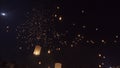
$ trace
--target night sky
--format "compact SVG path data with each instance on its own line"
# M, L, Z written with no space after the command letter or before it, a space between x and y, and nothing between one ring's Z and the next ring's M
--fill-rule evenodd
M106 57L104 61L106 67L117 65L119 65L120 61L119 56L120 58L120 36L120 24L119 26L120 18L119 20L120 14L120 6L118 1L106 0L64 0L38 0L12 0L0 0L0 14L1 12L0 19L0 59L5 60L15 60L21 57L16 53L17 49L17 38L16 40L17 35L16 28L22 24L24 24L27 19L26 16L26 12L27 12L34 8L38 8L42 9L47 8L49 11L49 9L53 10L51 12L55 10L54 8L57 6L60 6L61 8L59 12L63 17L63 21L60 23L55 24L57 30L63 33L66 31L68 31L68 38L65 40L72 40L72 38L73 36L78 34L79 33L86 38L82 41L82 44L77 44L81 46L76 46L72 48L68 47L67 46L63 48L63 62L66 66L66 68L76 68L80 66L78 65L85 66L90 63L91 63L91 66L97 66L101 60L99 60L99 53L105 56ZM5 16L1 13L5 13L6 14ZM88 45L87 43L88 40Z

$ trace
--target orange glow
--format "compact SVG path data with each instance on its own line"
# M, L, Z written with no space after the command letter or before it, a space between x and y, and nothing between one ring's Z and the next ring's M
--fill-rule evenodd
M55 63L55 68L62 68L62 64L60 63Z
M34 55L39 56L41 52L41 46L37 45L36 45L33 53Z

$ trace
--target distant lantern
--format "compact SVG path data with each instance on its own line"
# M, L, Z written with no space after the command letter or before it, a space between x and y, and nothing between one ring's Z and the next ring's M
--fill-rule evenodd
M101 40L102 43L105 43L105 40Z
M73 43L72 45L71 43L71 47L74 47Z
M34 55L39 56L41 52L41 49L42 47L38 45L36 45L33 53Z
M102 57L102 54L98 54L99 57Z
M57 17L57 14L55 14L54 17Z
M39 61L38 64L41 64L43 62Z
M56 48L57 51L60 51L62 49L60 48Z
M62 19L61 15L59 18L60 22Z
M118 34L117 36L116 34L116 38L119 38Z
M59 5L58 7L57 5L57 9L60 9Z
M55 68L62 68L62 64L60 63L55 63Z
M98 65L99 68L102 68L102 65Z
M50 52L52 51L48 50L48 54L52 53Z
M78 34L77 36L80 37L82 35Z
M80 11L83 13L85 13L85 10Z

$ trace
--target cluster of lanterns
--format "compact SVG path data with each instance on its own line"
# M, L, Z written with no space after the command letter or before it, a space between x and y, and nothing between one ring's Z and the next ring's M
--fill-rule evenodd
M38 56L41 54L41 50L42 48L40 45L36 45L34 50L33 55ZM57 62L56 64L55 62L55 68L62 68L62 64ZM48 50L48 55L50 52L50 50ZM38 63L41 64L41 62ZM50 67L49 66L49 68L50 68Z

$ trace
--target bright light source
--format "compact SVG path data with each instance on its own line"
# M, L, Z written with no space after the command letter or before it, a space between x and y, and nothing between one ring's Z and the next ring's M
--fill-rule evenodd
M97 66L100 68L103 66L101 65Z
M43 62L39 61L38 64L41 64Z
M2 16L6 16L6 13L1 13Z
M52 53L50 52L52 51L48 50L48 54Z
M42 47L38 45L36 45L33 53L35 56L39 56L41 52Z
M60 63L55 63L55 68L62 68L62 64Z
M103 55L99 54L98 56L101 57Z
M102 43L106 43L105 40L101 40Z
M59 17L60 22L62 19L62 17Z

